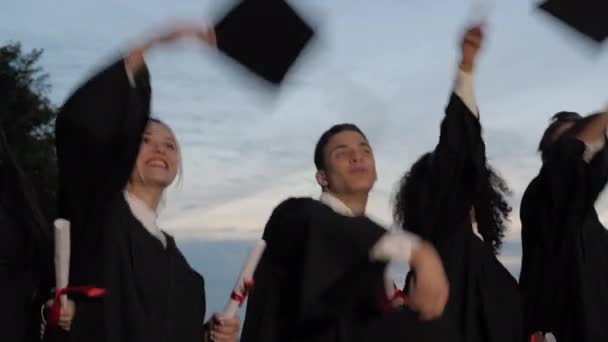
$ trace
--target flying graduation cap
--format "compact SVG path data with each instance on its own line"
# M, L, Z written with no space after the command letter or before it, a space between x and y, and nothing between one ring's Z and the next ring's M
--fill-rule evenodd
M291 67L315 34L313 28L299 16L297 12L282 0L241 0L228 11L215 25L215 32L218 49L253 73L275 85L279 85L283 80Z
M608 37L608 22L605 15L608 14L608 2L605 0L544 0L539 6L540 9L568 27L577 31L591 40L595 45L599 45L605 41Z

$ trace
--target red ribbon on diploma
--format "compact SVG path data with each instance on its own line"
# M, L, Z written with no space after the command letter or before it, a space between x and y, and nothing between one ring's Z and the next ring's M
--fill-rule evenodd
M93 286L76 286L70 287L55 290L55 295L53 300L53 304L50 309L48 325L51 328L57 327L60 316L60 312L61 306L60 296L65 294L72 293L79 293L85 295L86 297L93 298L101 297L105 294L106 290L102 288L98 288Z
M407 302L407 297L405 293L401 290L395 287L394 290L393 294L390 299L384 292L380 294L380 299L383 310L387 313L393 311L394 307L392 306L392 302L397 299L401 298L406 304Z
M242 306L242 305L247 297L249 292L250 292L254 285L254 283L253 279L251 279L244 282L244 284L243 293L241 294L233 290L230 297L231 299L236 301L239 303L239 307Z

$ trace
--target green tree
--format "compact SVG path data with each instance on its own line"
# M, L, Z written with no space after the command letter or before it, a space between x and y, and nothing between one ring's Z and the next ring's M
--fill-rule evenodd
M56 158L54 140L54 123L57 111L50 102L47 95L50 90L49 77L38 64L42 50L36 49L29 52L23 52L20 43L10 43L0 47L0 124L6 135L8 142L25 173L34 185L44 214L49 221L56 217L57 175Z

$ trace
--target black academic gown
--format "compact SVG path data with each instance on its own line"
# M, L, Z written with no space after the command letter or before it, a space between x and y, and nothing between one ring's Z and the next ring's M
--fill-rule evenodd
M4 342L32 342L40 340L40 309L48 295L50 288L50 269L40 269L38 261L30 256L35 245L24 226L0 205L0 301L1 305L0 316L0 340ZM50 253L47 258L51 259Z
M4 342L32 342L40 340L40 309L49 292L52 280L52 240L49 227L45 223L29 184L25 179L15 160L10 154L4 138L0 131L0 340Z
M418 321L416 315L407 309L385 314L381 309L380 299L384 291L384 280L383 275L386 264L369 262L369 250L386 231L366 217L348 217L338 214L321 202L307 198L293 198L285 201L274 210L266 226L263 237L268 245L254 276L255 286L250 294L241 338L241 342L305 342L400 341L440 341L434 338L440 330L447 331L448 327L441 321L427 322Z
M523 248L520 284L524 300L525 330L528 335L537 331L552 332L559 341L608 341L608 325L606 319L608 312L608 232L600 222L594 204L606 183L608 150L601 150L590 163L583 161L584 143L569 135L564 135L551 148L538 176L528 186L521 203L522 238Z
M91 285L107 289L103 299L92 299L73 296L77 303L77 309L71 332L72 341L145 342L201 341L203 334L202 324L205 313L204 279L191 268L177 248L173 239L167 235L167 245L164 249L161 242L152 236L132 214L122 192L135 163L141 139L150 111L150 87L147 69L135 76L136 87L131 87L122 59L92 77L69 98L58 115L56 133L60 183L60 216L71 221L71 257L70 286Z
M478 180L487 179L485 147L481 134L481 126L479 121L461 99L454 92L450 98L441 127L439 143L427 159L428 171L421 187L420 198L412 199L419 206L415 223L410 222L405 218L407 228L429 240L433 243L441 257L450 285L450 295L444 315L458 326L460 338L464 341L473 342L520 342L523 338L521 310L521 299L516 280L500 262L494 254L491 244L485 242L474 233L470 221L470 210L473 205L475 189L479 186Z
M0 340L10 342L32 342L40 338L40 327L35 325L40 316L39 312L41 303L35 300L38 289L38 278L37 267L25 256L28 252L30 242L22 226L18 224L8 215L4 209L0 207L0 303L2 303L2 309L0 313Z

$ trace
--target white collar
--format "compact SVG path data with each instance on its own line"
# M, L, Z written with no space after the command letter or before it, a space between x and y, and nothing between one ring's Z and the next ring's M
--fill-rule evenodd
M132 213L135 217L144 227L151 235L160 240L164 247L166 247L166 237L162 231L158 227L156 222L157 216L155 212L145 204L142 200L138 198L134 195L125 190L123 193L126 201L128 204Z
M590 163L594 156L600 151L604 148L605 143L605 139L600 139L602 140L598 140L591 143L585 143L585 150L583 156L584 161L588 163Z
M472 222L472 225L471 223L473 233L483 241L484 241L483 236L479 233L478 226L477 222Z
M328 192L322 192L318 200L323 203L329 207L335 212L341 215L345 216L354 217L359 216L354 213L352 209L345 204L340 199ZM388 231L393 229L390 227L373 217L370 217L366 212L363 216L367 218Z
M352 210L347 206L339 199L333 195L327 192L322 192L318 200L331 208L331 209L340 214L346 216L354 217L355 216Z

